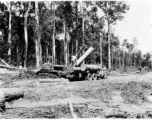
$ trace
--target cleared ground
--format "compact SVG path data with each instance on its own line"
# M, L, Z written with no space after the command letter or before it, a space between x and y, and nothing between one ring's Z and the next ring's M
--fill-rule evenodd
M73 103L74 111L78 118L93 118L97 117L102 118L152 118L152 102L148 99L152 92L152 72L148 72L143 74L133 74L122 76L109 76L108 79L104 79L96 81L80 81L70 82L66 79L59 78L55 79L51 79L51 81L46 83L39 83L40 78L35 78L30 76L28 77L19 77L6 75L0 76L0 81L1 87L10 88L15 87L20 88L24 88L25 94L24 100L23 98L14 102L11 109L9 109L9 105L6 103L7 108L5 113L1 113L0 116L2 118L71 118L70 109L67 102Z

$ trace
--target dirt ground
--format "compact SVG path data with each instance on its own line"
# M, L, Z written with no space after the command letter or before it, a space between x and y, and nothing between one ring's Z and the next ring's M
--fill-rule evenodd
M7 108L5 113L0 113L0 118L43 118L72 118L68 104L68 102L73 104L74 111L78 118L152 118L152 101L149 99L152 95L152 72L148 72L143 74L130 74L123 76L109 75L108 79L104 79L96 81L80 81L70 82L66 79L60 78L53 78L55 79L48 78L30 77L32 76L26 77L22 77L6 75L0 75L0 82L1 88L20 88L24 89L25 93L25 98L14 101L11 109L8 103L5 104ZM40 83L39 80L48 79L52 81L45 83Z

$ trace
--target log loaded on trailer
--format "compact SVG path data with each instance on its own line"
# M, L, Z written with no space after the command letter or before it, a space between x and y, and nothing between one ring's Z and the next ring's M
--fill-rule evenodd
M106 69L101 67L100 65L88 64L84 64L83 61L91 54L94 49L95 48L91 47L78 59L77 58L80 54L84 48L84 45L79 51L76 56L72 56L72 60L71 58L72 63L68 66L60 65L51 65L49 69L42 69L36 72L37 74L47 72L55 74L62 77L67 78L71 81L82 80L90 80L88 81L103 79L101 78L105 79L107 78L107 74Z

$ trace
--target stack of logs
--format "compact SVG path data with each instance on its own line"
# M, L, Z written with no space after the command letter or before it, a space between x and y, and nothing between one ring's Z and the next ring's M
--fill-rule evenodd
M101 78L105 78L104 77L106 78L106 70L105 70L99 65L82 64L80 67L76 67L76 66L69 68L69 72L70 74L69 77L73 78L74 76L77 80L79 77L80 76L83 78L81 79L86 79L91 81L92 80L97 80ZM70 76L71 74L71 72L73 76ZM82 75L79 75L80 74Z

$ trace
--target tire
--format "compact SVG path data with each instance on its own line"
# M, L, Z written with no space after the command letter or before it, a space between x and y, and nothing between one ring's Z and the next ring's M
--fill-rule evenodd
M91 76L92 78L92 80L97 80L97 76L94 72Z
M88 72L87 79L87 80L92 81L92 75L89 73Z

